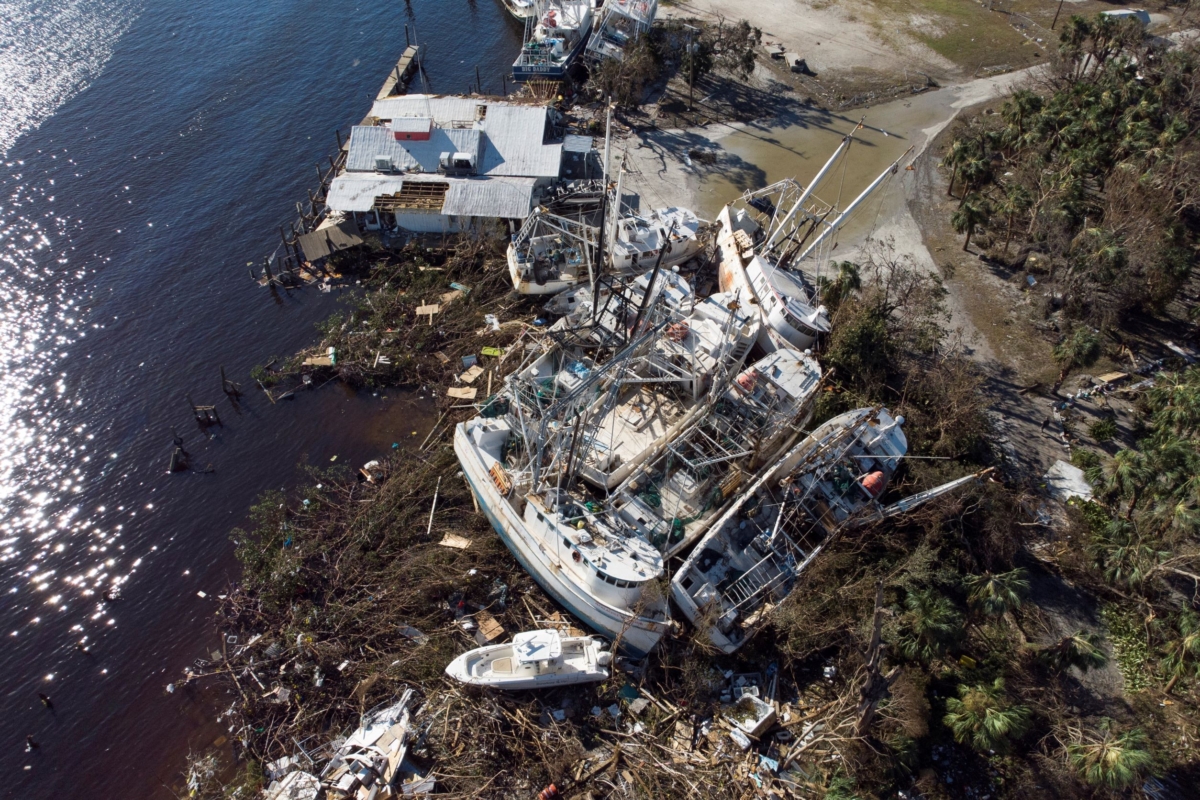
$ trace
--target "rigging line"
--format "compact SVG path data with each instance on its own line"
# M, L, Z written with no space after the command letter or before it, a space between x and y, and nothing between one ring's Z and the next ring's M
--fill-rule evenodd
M875 231L877 224L879 215L881 211L884 198L884 193L881 191L879 195L879 200L872 224L867 236L868 239L872 237ZM884 181L885 184L889 183L895 173L890 173ZM882 186L879 188L883 189L886 187Z

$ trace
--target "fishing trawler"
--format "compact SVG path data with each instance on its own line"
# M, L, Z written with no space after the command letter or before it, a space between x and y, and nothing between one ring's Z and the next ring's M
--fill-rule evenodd
M611 511L670 558L692 545L736 499L740 489L762 466L771 464L796 441L812 413L821 376L820 366L808 353L785 348L764 356L732 380L713 408L667 445L661 456L644 464L612 493Z
M608 391L596 398L587 411L587 431L580 442L577 475L600 489L614 489L647 459L656 456L690 423L710 410L724 384L724 379L739 371L754 343L759 325L752 311L744 310L734 294L716 294L696 303L691 316L671 322L641 357L624 360Z
M622 60L628 46L652 27L657 11L657 0L605 0L598 16L599 20L595 31L587 44L586 57L594 63L607 58Z
M575 479L589 476L603 485L656 454L679 428L709 407L724 385L722 376L737 373L753 342L757 324L732 297L713 296L684 317L651 294L641 302L623 348L604 364L556 344L534 352L506 379L504 389L483 408L479 417L456 426L453 447L482 510L516 558L548 593L589 626L637 657L650 651L670 627L665 595L645 589L663 576L663 557L655 547L607 513L604 502Z
M525 40L520 54L513 65L513 76L516 81L545 80L558 81L563 80L569 67L584 49L592 30L593 12L591 0L537 0L537 12L525 19L526 27Z
M539 207L533 211L510 241L507 252L510 277L518 294L555 295L570 287L592 280L600 275L641 275L658 264L660 269L669 271L685 263L699 253L703 245L700 235L702 223L691 210L679 208L656 210L645 216L629 215L619 219L615 227L610 227L604 268L597 269L598 229L583 219L573 219L553 214Z
M530 215L517 233L513 235L507 249L507 260L510 277L517 292L521 294L540 295L557 294L583 281L589 280L595 269L592 260L597 241L597 229L583 222L552 214L537 208Z
M814 196L814 192L839 158L844 157L854 136L849 134L806 188L793 179L786 179L759 190L745 193L737 202L725 206L718 215L716 236L719 284L722 291L740 290L758 308L763 320L758 342L765 351L780 347L808 348L831 329L828 311L820 302L817 276L806 274L799 266L811 256L819 265L834 233L889 176L895 174L907 152L888 167L842 211Z
M524 21L537 15L537 5L536 0L502 0L503 4L508 12L516 19Z
M691 210L673 207L651 211L647 216L630 215L619 219L608 251L612 271L617 273L634 272L651 268L658 260L661 267L667 269L684 264L700 252L703 243L700 237L701 221Z
M792 591L799 576L837 533L848 527L899 514L981 476L967 476L884 507L879 501L908 449L901 417L893 417L887 409L861 408L832 418L818 427L755 482L711 528L672 579L671 592L678 607L692 624L704 631L716 647L728 654L738 649Z
M506 690L534 689L601 681L608 679L611 655L598 640L585 636L564 636L556 628L516 633L512 642L473 649L455 658L444 670L448 676L463 683Z

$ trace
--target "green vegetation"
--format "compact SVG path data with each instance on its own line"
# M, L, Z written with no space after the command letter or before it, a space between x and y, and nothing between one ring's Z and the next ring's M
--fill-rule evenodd
M995 254L1004 258L1011 240L1018 242L1018 259L1033 250L1049 259L1049 281L1060 295L1067 314L1102 329L1114 326L1129 309L1160 307L1174 297L1192 270L1200 225L1200 196L1192 189L1200 180L1200 162L1193 144L1200 117L1200 52L1195 45L1167 50L1157 49L1138 22L1101 16L1094 19L1073 17L1063 26L1058 51L1044 81L1013 93L995 115L977 117L961 126L942 159L952 187L962 198L951 222L968 239L979 226L994 232Z
M1056 644L1041 651L1038 655L1046 665L1057 671L1061 672L1073 667L1083 671L1102 668L1108 663L1108 658L1101 648L1102 638L1096 633L1082 630L1073 635L1061 638Z
M1068 751L1071 762L1085 782L1093 786L1109 789L1123 789L1139 785L1151 770L1153 759L1147 748L1146 735L1137 729L1116 734L1109 726L1101 730L1083 736L1080 740L1069 745Z
M947 711L943 720L951 730L956 741L967 744L982 752L1007 750L1013 741L1020 738L1028 730L1031 713L1028 707L1010 703L1005 694L1003 678L998 678L990 685L960 685L958 691L959 698L949 698L946 703Z

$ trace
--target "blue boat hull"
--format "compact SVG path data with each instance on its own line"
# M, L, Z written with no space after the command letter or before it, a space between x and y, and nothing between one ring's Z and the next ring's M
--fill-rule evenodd
M569 67L573 64L586 47L591 34L590 29L580 40L564 61L560 64L544 64L538 65L520 64L520 56L513 66L513 76L516 81L523 82L534 80L563 80Z

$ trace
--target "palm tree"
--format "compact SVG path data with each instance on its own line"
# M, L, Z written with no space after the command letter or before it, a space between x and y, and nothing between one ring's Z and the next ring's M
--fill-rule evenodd
M844 301L861 288L862 284L859 268L854 262L843 261L835 265L838 273L834 279L828 279L822 276L818 279L821 293L822 302L832 310L836 310Z
M1089 367L1100 357L1102 349L1101 341L1098 335L1086 327L1079 326L1052 350L1053 359L1060 364L1061 368L1058 383L1062 383L1071 369L1077 367Z
M1175 624L1179 638L1168 645L1161 664L1163 671L1171 676L1165 688L1166 693L1170 693L1178 680L1189 673L1196 677L1200 677L1200 619L1192 611L1184 611Z
M1084 672L1093 669L1103 668L1108 663L1108 657L1101 648L1102 637L1098 633L1081 631L1073 635L1061 638L1057 643L1043 650L1038 654L1045 664L1058 671L1064 671L1070 667L1075 667Z
M950 729L956 741L962 744L969 744L981 752L1006 750L1012 740L1019 738L1028 729L1031 713L1028 707L1021 705L1010 705L1004 693L1004 680L998 677L991 685L958 686L959 698L949 698L943 721Z
M976 226L986 223L990 216L990 207L985 199L976 194L964 195L963 201L951 217L951 224L955 232L966 235L963 250L969 251L970 242Z
M1113 457L1109 464L1102 493L1109 497L1129 497L1130 501L1125 513L1125 520L1130 520L1141 494L1153 477L1153 472L1148 468L1145 456L1140 452L1127 448L1121 448Z
M1001 113L1006 121L1016 129L1016 139L1018 143L1025 137L1025 120L1043 109L1044 101L1040 95L1025 89L1018 89L1013 94L1002 106Z
M1146 736L1137 729L1118 734L1106 728L1067 746L1068 756L1071 763L1085 782L1094 786L1117 790L1134 786L1141 782L1150 771L1153 758L1146 748Z
M898 651L907 658L929 662L946 651L962 634L962 617L950 600L929 588L910 591L905 600L905 611L902 617L902 632L898 642Z
M1023 595L1029 592L1030 585L1026 571L1020 567L1004 573L966 576L964 582L969 592L969 603L987 616L998 617L1020 607Z
M1144 536L1140 531L1136 523L1121 519L1111 520L1088 544L1089 551L1103 570L1107 580L1121 585L1138 586L1150 575L1158 564L1168 555L1155 541Z
M1009 185L999 208L1000 213L1005 214L1007 222L1005 239L1003 250L1007 254L1012 233L1015 216L1029 209L1032 203L1032 199L1029 192L1023 185L1013 183Z
M953 196L953 189L961 167L971 156L976 145L975 139L970 138L956 138L951 144L942 160L942 165L951 170L951 174L947 192L948 196Z

